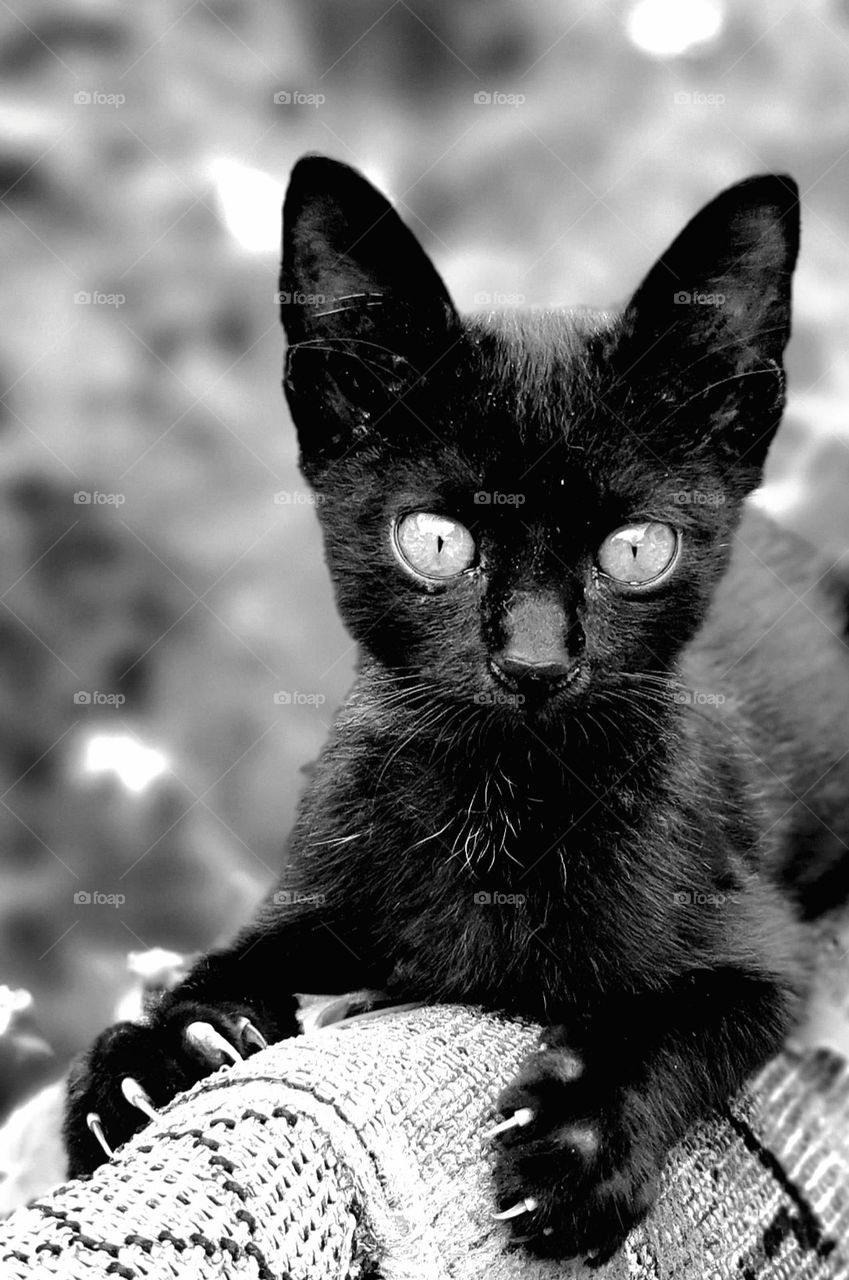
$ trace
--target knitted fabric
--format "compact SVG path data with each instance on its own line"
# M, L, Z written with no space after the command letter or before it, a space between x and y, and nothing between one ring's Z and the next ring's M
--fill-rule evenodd
M490 1216L489 1146L483 1139L497 1094L535 1044L539 1029L456 1006L392 1012L343 1024L280 1045L205 1080L167 1106L161 1116L89 1179L70 1183L14 1214L0 1228L0 1276L7 1280L56 1275L78 1280L111 1276L283 1280L536 1280L591 1275L607 1280L842 1280L849 1277L849 1073L840 1058L825 1051L776 1059L722 1117L700 1127L672 1154L656 1211L606 1267L589 1273L582 1264L533 1261Z

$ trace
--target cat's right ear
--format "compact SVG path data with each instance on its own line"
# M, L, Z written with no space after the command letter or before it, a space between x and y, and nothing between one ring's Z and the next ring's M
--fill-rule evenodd
M643 389L631 397L630 412L643 400L648 409L636 427L660 457L670 458L702 448L724 457L728 468L751 488L758 484L766 452L780 420L784 397L783 352L791 330L791 281L799 246L799 192L789 176L768 174L748 179L727 189L697 213L649 273L625 309L619 338L620 386Z
M281 318L288 341L284 386L300 439L303 465L308 470L345 451L377 430L386 431L407 415L430 374L457 340L461 324L444 284L419 243L387 199L354 168L322 156L306 156L293 169L285 201L280 297Z

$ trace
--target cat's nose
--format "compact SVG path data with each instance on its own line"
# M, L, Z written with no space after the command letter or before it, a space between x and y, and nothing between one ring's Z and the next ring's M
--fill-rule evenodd
M513 598L504 621L505 642L500 650L492 654L490 660L494 673L502 682L513 688L521 686L539 691L567 678L575 666L575 654L569 652L569 642L574 639L575 626L570 627L559 599L550 592L519 592Z

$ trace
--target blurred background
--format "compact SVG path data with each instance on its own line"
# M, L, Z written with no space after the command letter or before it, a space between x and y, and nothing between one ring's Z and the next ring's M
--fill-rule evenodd
M394 199L435 260L461 308L621 302L689 216L721 187L758 170L789 170L804 191L804 234L790 362L790 411L772 455L764 502L835 555L849 547L849 7L844 0L585 0L288 0L11 0L0 7L0 215L4 252L0 383L0 1116L63 1067L131 995L139 973L216 942L244 920L273 877L307 763L317 754L353 671L354 652L335 615L309 496L295 468L295 442L280 390L282 342L275 304L279 211L288 169L304 150L318 150L360 166Z

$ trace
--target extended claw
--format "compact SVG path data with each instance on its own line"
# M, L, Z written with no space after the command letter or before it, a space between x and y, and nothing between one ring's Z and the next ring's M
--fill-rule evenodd
M268 1047L266 1040L254 1025L245 1017L241 1017L237 1023L237 1027L240 1043L248 1049L259 1052Z
M133 1077L125 1077L121 1082L121 1092L128 1103L133 1107L139 1110L151 1120L155 1120L159 1114L143 1087Z
M100 1117L96 1112L89 1112L86 1117L86 1122L87 1126L102 1148L108 1158L111 1159L113 1155L113 1151L106 1138L103 1129Z
M241 1056L233 1047L211 1024L206 1022L197 1021L188 1025L185 1030L185 1036L195 1050L212 1062L218 1061L219 1066L226 1062L235 1064L241 1061Z
M517 1218L525 1213L529 1213L535 1211L538 1206L538 1201L532 1197L528 1197L504 1211L491 1214L493 1220L501 1221L505 1221Z
M529 1108L519 1108L511 1116L485 1132L483 1136L486 1141L502 1133L529 1125L534 1119L534 1111Z

